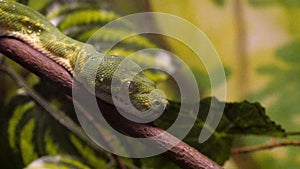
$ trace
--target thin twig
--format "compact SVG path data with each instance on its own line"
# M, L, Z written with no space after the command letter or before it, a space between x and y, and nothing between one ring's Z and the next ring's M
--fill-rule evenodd
M248 147L236 148L232 150L232 154L234 155L241 154L250 153L258 151L267 150L265 149L270 149L278 147L287 146L300 146L300 142L298 141L285 141L283 142L275 143L271 143L264 145L254 146Z

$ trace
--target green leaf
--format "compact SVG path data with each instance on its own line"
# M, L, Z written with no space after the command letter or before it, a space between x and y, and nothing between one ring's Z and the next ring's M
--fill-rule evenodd
M300 90L299 92L300 76L300 67L299 66L300 62L299 55L300 57L300 52L299 48L300 40L299 38L292 40L281 47L275 52L276 61L276 65L272 62L259 67L259 73L264 73L263 76L267 75L268 83L264 85L264 87L259 90L252 95L252 98L268 101L268 109L272 118L283 126L289 131L296 131L299 127L299 123L297 123L298 113L299 115L299 110ZM290 157L280 160L275 160L274 162L270 163L268 168L292 168L298 165L296 161L299 154L296 149L291 147L289 148L285 148L285 157ZM271 157L271 153L267 154L266 153L263 160L261 161L267 164L274 157ZM288 14L293 13L300 10L298 9L294 10L292 9L287 11ZM297 23L293 17L289 14L291 23ZM299 32L298 27L295 27L295 31ZM297 36L293 32L293 37Z
M65 169L90 169L90 167L86 166L83 162L78 159L75 158L75 157L63 155L58 155L54 156L45 156L38 159L29 164L25 169Z
M97 168L106 166L110 159L105 151L102 152L94 150L79 139L71 134L69 130L64 127L58 122L50 116L48 112L47 112L37 104L25 93L20 91L7 103L5 113L7 116L5 121L9 122L5 125L3 125L3 130L7 130L8 135L6 138L9 146L15 154L16 158L20 158L23 165L27 165L32 161L42 156L49 155L66 154L70 154L75 157L86 162L89 166ZM73 105L69 103L65 97L57 94L59 92L52 86L46 83L39 84L34 88L41 93L40 94L44 95L53 103L58 107L63 106L62 109L75 118L77 118L73 110Z
M128 50L132 49L136 49L153 48L158 47L148 39L140 35L135 35L136 33L132 31L124 30L124 28L101 28L101 30L102 31L98 31L100 28L96 27L90 30L85 30L85 32L76 37L78 40L83 41L89 40L90 43L96 42L101 44L105 46L108 42L108 44L118 42L118 46L121 46ZM127 36L131 36L127 38L126 39Z
M224 115L231 124L227 124L232 127L228 128L227 132L231 134L238 134L242 135L247 134L251 134L269 136L276 136L280 137L285 136L285 131L280 127L282 126L278 125L267 116L264 108L258 103L251 103L247 101L242 101L244 102L236 103L226 103L225 109L224 111Z
M219 6L223 6L225 4L225 0L213 0L213 2Z
M219 101L215 98L208 98L201 100L200 105L198 116L194 125L187 136L182 140L193 146L216 162L222 165L230 157L231 153L232 144L234 139L244 135L248 135L281 136L285 136L285 132L280 126L276 124L266 115L265 110L260 104L256 103L250 103L246 101L238 103L225 103L225 108L221 119L215 131L212 131L211 137L205 142L201 144L199 142L199 137L201 130L210 130L210 126L204 125L209 111L211 109L215 112L221 109L224 103ZM171 126L177 117L178 112L181 103L171 102L167 109L161 117L154 123L165 129ZM186 112L186 118L195 118L193 117L188 117L189 112Z
M248 3L254 6L259 6L270 5L278 3L277 2L277 0L248 0Z
M256 6L264 6L277 4L282 6L288 8L300 7L300 1L298 0L248 0L249 4Z
M72 27L76 26L92 24L100 24L102 25L109 22L114 20L120 17L120 16L113 12L103 10L89 9L85 9L87 10L82 10L74 11L66 16L59 24L58 27L61 30L65 30Z
M98 167L104 168L106 165L106 161L98 157L96 152L91 148L86 145L75 136L73 134L69 134L71 135L69 136L72 143L77 150L80 155L84 158L86 162L92 166L99 168Z
M50 0L42 0L44 1L36 0L31 0L28 2L28 6L36 10L41 10L45 8L46 6L47 8L47 5L52 1Z
M275 54L277 58L281 59L281 60L291 64L295 64L299 65L300 61L300 39L296 40L295 40L291 42L290 42L279 49L277 50Z
M300 1L298 0L277 0L280 4L284 6L289 8L296 7L300 7Z
M173 163L166 159L161 155L158 155L158 156L146 158L141 159L142 165L142 169L152 169L156 168L169 169L179 169L179 167Z

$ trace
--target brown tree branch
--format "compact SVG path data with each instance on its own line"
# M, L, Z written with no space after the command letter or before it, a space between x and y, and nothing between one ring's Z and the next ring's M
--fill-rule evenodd
M275 147L290 146L300 146L300 142L298 141L283 141L285 142L274 143L270 143L265 145L261 145L248 147L236 148L232 150L232 154L235 155L240 154L251 153L256 151L260 151L268 149L277 148Z
M62 92L70 96L72 92L72 76L63 68L59 65L26 44L19 40L7 37L2 37L0 40L0 52L4 54L24 67L28 69L42 78L51 82L62 89ZM167 158L182 168L201 169L218 169L223 168L202 154L192 147L179 140L168 132L164 138L158 138L151 140L151 144L157 149L162 149L164 150L175 142L179 142L177 145L163 154ZM130 136L140 138L155 136L165 131L153 125L136 123L126 119L118 113L115 107L99 100L99 106L103 115L110 124L116 129L124 132Z

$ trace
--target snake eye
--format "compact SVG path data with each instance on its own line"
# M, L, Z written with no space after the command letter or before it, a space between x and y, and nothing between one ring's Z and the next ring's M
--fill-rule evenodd
M160 106L161 104L162 103L158 100L153 100L152 103L153 106Z
M131 94L133 93L137 90L135 82L131 81L126 81L123 83L122 90L124 91L128 91L130 95Z

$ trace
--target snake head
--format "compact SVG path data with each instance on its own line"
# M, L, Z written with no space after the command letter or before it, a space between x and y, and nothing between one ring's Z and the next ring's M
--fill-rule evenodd
M91 92L104 101L115 105L120 111L120 109L130 115L132 115L141 119L154 120L159 114L163 112L168 102L167 103L166 97L163 92L156 88L155 83L149 80L139 66L135 64L130 60L123 57L103 54L94 51L91 56L86 57L84 63L77 72L77 79L84 84L85 87ZM91 53L92 49L87 52Z
M135 64L131 61L126 59L125 64L123 60L121 64L115 72L111 84L111 94L115 105L120 108L129 113L141 119L147 120L147 122L152 121L158 117L164 110L168 102L167 101L166 97L162 91L156 88L155 83L147 78L146 76L139 66Z
M119 87L116 92L113 92L114 101L116 102L115 104L119 105L122 109L131 114L140 118L152 121L158 117L164 110L168 102L167 101L166 97L162 91L156 88L154 83L147 78L143 72L142 72L137 75L131 80L122 80L120 89Z

